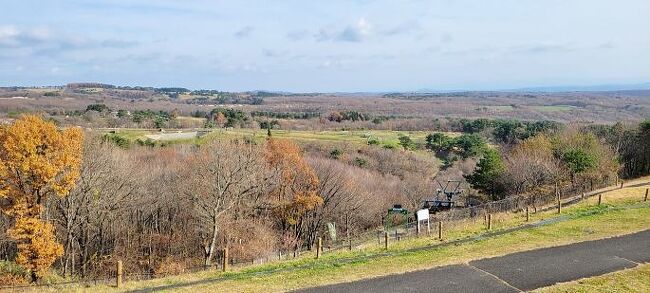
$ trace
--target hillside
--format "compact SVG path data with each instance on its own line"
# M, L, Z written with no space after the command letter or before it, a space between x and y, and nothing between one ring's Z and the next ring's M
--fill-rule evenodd
M339 250L325 251L322 259L314 259L314 252L304 253L298 258L278 262L270 260L269 264L236 266L229 272L208 271L144 281L128 281L120 291L107 285L89 287L96 292L102 292L142 290L206 290L222 292L243 291L259 291L274 292L356 280L429 268L508 254L514 252L569 244L627 234L648 229L650 225L650 202L643 202L643 193L650 184L650 178L627 182L625 189L611 188L593 193L589 198L574 205L568 202L559 216L552 208L547 211L532 214L529 223L521 212L494 214L492 231L486 231L483 221L473 221L446 223L442 243L436 235L410 238L395 242L391 241L389 249L384 251L383 246L372 239L366 243L356 243L352 251ZM83 288L75 284L40 287L33 290L77 291ZM601 197L602 204L598 206L598 193Z
M320 113L323 117L334 111L355 111L375 116L382 116L406 119L415 119L453 117L472 118L486 117L534 120L551 120L563 122L577 121L582 122L609 123L620 121L637 121L645 118L650 109L650 90L598 92L479 92L363 94L350 95L344 94L297 94L254 92L235 93L212 90L192 90L179 88L158 88L101 86L90 84L52 88L0 88L0 112L11 113L30 111L46 111L52 113L67 111L81 111L91 104L101 103L117 109L136 110L175 110L187 116L196 111L208 111L216 107L229 107L248 111L266 111L278 113Z

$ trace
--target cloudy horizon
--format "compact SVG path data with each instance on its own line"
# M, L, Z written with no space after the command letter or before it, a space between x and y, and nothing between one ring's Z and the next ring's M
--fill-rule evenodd
M239 91L250 90L269 90L303 92L384 91L504 89L547 86L645 83L650 81L650 35L644 32L650 25L650 2L640 0L608 1L511 0L483 1L474 0L404 1L372 0L311 2L307 1L274 1L273 6L261 1L158 1L152 0L46 1L23 0L5 4L6 15L0 22L0 86L52 85L88 81L120 85L171 86Z

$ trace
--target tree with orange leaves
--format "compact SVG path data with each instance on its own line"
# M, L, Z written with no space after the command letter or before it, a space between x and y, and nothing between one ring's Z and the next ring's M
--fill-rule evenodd
M317 175L311 167L306 163L298 146L292 142L287 140L271 139L267 140L265 156L267 163L277 176L277 182L270 194L271 198L274 202L274 211L280 222L280 226L285 233L291 233L295 240L301 240L304 232L304 216L310 211L323 204L323 200L317 193L319 182Z
M18 242L18 254L16 262L32 272L33 282L40 277L63 252L62 246L55 241L53 226L43 220L41 216L44 202L52 195L63 197L72 189L78 177L81 160L83 134L79 128L72 128L61 131L51 122L47 122L38 116L28 115L22 117L11 125L0 126L0 207L4 213L14 220L14 227L8 230L8 235Z
M222 112L218 112L214 118L215 122L219 128L223 128L226 124L228 121L228 120Z

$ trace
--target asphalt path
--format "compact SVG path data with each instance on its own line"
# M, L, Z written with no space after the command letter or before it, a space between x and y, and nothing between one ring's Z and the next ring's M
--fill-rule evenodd
M650 230L623 236L515 253L504 256L473 261L466 264L447 266L395 275L306 289L297 292L323 293L328 292L514 292L527 291L555 284L603 274L637 266L638 264L650 262Z

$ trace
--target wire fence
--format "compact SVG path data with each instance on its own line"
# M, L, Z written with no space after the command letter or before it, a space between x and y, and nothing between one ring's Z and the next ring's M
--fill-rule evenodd
M487 221L487 215L503 213L521 212L528 208L532 208L532 213L558 208L558 197L552 194L537 194L516 196L475 206L451 209L431 215L430 220L432 230L437 230L435 223L443 221L448 229L461 224L465 221L482 219ZM412 221L406 223L389 232L383 228L371 230L335 242L331 242L321 247L320 254L325 255L344 250L362 249L366 246L383 243L385 237L395 240L418 236L417 222ZM22 291L20 289L45 287L54 288L63 288L69 286L80 286L115 285L117 281L117 271L113 269L108 269L103 276L81 279L40 284L31 284L7 286L0 285L0 291L13 290ZM125 281L135 281L148 280L196 272L223 270L223 254L219 253L215 264L209 266L201 265L185 267L176 272L169 273L141 272L125 273L122 278ZM251 260L237 260L229 258L228 267L240 269L268 263L300 258L303 252L296 250L281 250L260 256ZM587 192L578 191L573 193L565 192L559 199L561 206L564 206L577 203L584 199L616 189L622 188L616 185ZM306 253L315 254L314 250ZM419 232L426 233L427 229Z

